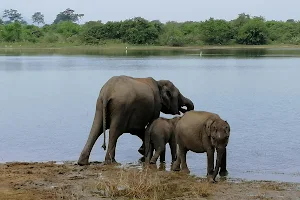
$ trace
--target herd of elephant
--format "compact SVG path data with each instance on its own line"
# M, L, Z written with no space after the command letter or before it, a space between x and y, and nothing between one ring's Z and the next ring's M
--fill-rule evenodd
M227 121L224 120L217 114L205 111L195 111L193 102L189 99L183 96L176 86L169 80L156 80L150 77L144 78L136 78L122 75L110 78L103 86L97 99L95 115L89 136L78 160L78 165L88 165L91 151L96 141L101 134L104 133L104 141L102 146L106 151L106 130L109 129L109 141L104 163L109 164L116 163L115 156L116 144L119 137L124 133L130 133L139 137L143 142L138 151L143 157L146 164L155 164L159 156L161 162L165 162L165 145L169 143L172 159L172 164L171 169L175 171L181 171L189 173L186 161L186 155L187 151L202 153L206 152L207 156L207 176L210 182L215 182L216 175L225 176L228 174L226 167L226 147L228 143L230 132L230 127ZM180 115L170 119L160 117L160 112L173 115ZM214 155L215 151L217 152L216 164L214 167Z

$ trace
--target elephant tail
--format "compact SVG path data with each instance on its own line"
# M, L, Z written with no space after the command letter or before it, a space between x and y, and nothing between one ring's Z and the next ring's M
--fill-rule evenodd
M103 112L102 110L103 114L103 127L104 139L102 147L105 151L106 149L106 114L107 104L107 100L105 97L103 100Z

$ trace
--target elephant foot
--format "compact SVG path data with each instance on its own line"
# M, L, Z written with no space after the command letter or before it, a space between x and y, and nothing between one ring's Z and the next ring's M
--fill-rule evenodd
M79 158L79 160L77 162L78 165L81 166L89 165L88 159Z
M173 171L180 171L180 165L175 162L175 163L172 164L171 169Z
M164 170L162 171L166 170L166 166L165 163L160 163L159 168L159 170Z
M142 155L144 155L145 152L143 146L141 146L138 150L138 152Z
M221 170L219 173L220 176L223 177L227 176L228 175L228 171L226 170Z
M187 168L183 168L182 171L182 173L187 174L191 173L189 172L191 171Z
M150 164L156 164L156 161L151 159L150 162Z
M120 163L119 163L114 159L108 159L104 161L103 164L104 165L120 165Z
M217 182L213 177L213 175L208 175L207 178L208 182L211 183L217 183Z
M145 162L145 157L143 155L138 161L142 163Z

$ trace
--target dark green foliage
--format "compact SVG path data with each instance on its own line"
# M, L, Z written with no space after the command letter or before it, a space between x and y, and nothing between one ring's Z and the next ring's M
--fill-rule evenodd
M22 39L26 41L33 42L33 43L38 42L38 39L42 37L44 34L39 28L33 25L25 25L22 30Z
M68 38L74 35L79 34L81 30L81 26L77 24L70 21L63 21L59 23L58 23L55 28L56 32L60 34L66 38Z
M238 33L237 41L239 44L254 45L262 45L267 43L268 39L268 32L267 27L263 19L259 18L253 18L245 23L240 29Z
M120 22L114 22L110 21L104 24L97 22L92 22L84 24L83 38L82 36L84 42L90 44L96 44L103 43L104 40L110 40L112 39L121 40L124 42L132 44L154 44L158 38L160 30L162 29L162 25L159 23L154 21L150 22L142 18L138 17L136 18L127 20Z
M2 32L1 36L2 36L4 41L9 42L17 42L21 41L22 27L21 23L19 22L15 22L13 23L12 23L5 25L3 30L0 32Z
M165 26L164 25L163 33L160 37L160 45L177 46L183 46L184 44L184 35L180 28L180 24L176 22L167 22Z
M277 44L300 44L300 22L290 18L286 21L267 21L262 17L253 17L244 13L239 14L236 19L229 21L211 18L207 20L198 22L191 21L181 22L177 22L171 21L166 23L162 23L158 20L149 21L141 17L137 17L121 21L109 21L103 24L100 20L96 21L89 21L82 25L76 23L84 14L76 14L74 10L69 8L64 11L59 13L52 24L44 24L44 17L42 13L37 12L32 15L32 19L35 24L39 25L43 24L43 26L27 25L18 11L12 9L3 11L3 19L0 18L0 42L21 42L44 43L65 43L74 45L81 44L85 44L100 45L108 42L127 43L137 45L162 45L173 46L202 45L206 44L211 45L242 44L248 45Z
M82 37L84 42L88 44L101 44L105 38L104 25L100 24L98 24L93 26L87 27L87 28L84 32Z
M155 23L152 23L140 17L136 17L136 18L123 21L120 26L120 35L123 42L127 42L133 44L153 44L159 36L159 32L155 26Z
M234 39L237 40L238 34L239 31L241 27L251 19L249 15L244 13L242 13L238 15L238 17L230 22L231 24L233 36Z
M229 22L228 22L224 20L216 20L212 18L209 18L211 19L205 21L202 25L202 29L203 39L205 43L210 44L225 44L229 43L229 42L233 36L232 29Z

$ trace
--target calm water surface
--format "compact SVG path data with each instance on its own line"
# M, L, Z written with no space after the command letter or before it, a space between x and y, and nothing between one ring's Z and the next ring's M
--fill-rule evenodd
M143 77L151 76L157 79L169 79L178 87L183 94L193 100L196 110L205 110L217 113L231 124L231 136L228 148L228 168L230 178L258 179L300 182L300 83L299 79L300 71L300 58L296 56L264 56L264 52L253 53L232 54L232 52L222 52L223 56L217 56L217 52L205 52L202 57L185 53L168 55L109 55L85 55L29 54L0 52L0 162L21 161L77 160L88 136L94 115L96 99L102 86L111 76L124 74L132 76ZM116 156L117 161L123 163L135 163L141 157L137 151L141 144L138 138L129 134L123 134L118 141ZM192 173L201 176L206 176L206 154L197 154L189 151L187 161ZM103 134L94 146L90 160L99 161L104 160L105 153L101 147L103 139ZM167 165L170 165L170 152L167 148Z

